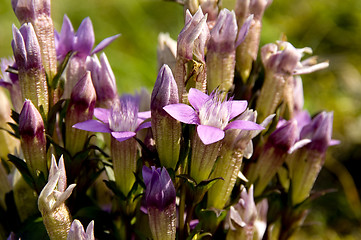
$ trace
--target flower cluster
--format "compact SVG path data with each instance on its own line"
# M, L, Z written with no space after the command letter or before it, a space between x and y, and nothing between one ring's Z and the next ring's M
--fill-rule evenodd
M159 72L151 94L144 92L133 95L118 95L115 75L103 50L120 35L115 35L105 39L94 48L94 30L90 19L85 17L76 32L66 14L60 32L54 29L50 13L50 0L11 1L15 13L21 24L19 29L13 24L12 57L2 59L0 85L8 90L14 108L10 119L10 104L1 91L0 114L1 139L8 143L6 148L1 147L0 158L9 160L0 162L0 239L19 239L170 239L197 239L213 236L218 239L287 239L302 225L307 212L307 203L312 197L311 191L324 162L327 148L338 143L332 136L333 113L321 112L312 118L303 107L302 81L299 75L326 68L327 62L317 64L314 57L301 61L304 54L312 52L309 48L296 49L291 43L283 41L268 44L260 48L261 61L257 61L263 13L272 2L265 0L238 1L235 10L221 9L217 1L184 1L185 24L175 41L165 34L159 36L158 57ZM264 75L251 69L263 67Z

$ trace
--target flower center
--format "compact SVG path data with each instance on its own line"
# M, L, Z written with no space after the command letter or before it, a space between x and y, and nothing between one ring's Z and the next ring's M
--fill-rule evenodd
M112 108L110 113L109 120L109 126L111 130L116 132L127 131L133 132L136 130L137 126L138 112L138 108L137 103L133 97L129 96L120 99L120 101L116 101L116 102Z
M217 93L215 93L210 95L209 99L203 104L199 110L199 118L202 125L205 125L215 127L223 130L228 124L230 116L231 109L230 106L227 101L223 102L222 101Z

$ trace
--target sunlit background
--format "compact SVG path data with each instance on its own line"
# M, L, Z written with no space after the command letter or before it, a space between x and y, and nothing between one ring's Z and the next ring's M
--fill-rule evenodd
M361 47L361 0L300 0L296 1L284 0L275 0L266 11L263 23L261 45L278 40L283 33L296 48L311 47L321 61L330 60L330 68L303 77L304 82L305 106L312 115L322 110L334 111L334 138L342 141L341 145L329 149L325 167L320 175L315 188L320 189L332 188L338 190L315 201L305 226L298 235L296 239L361 239L361 207L359 197L361 186ZM91 0L52 0L52 15L56 29L60 31L65 12L76 30L83 18L89 16L93 22L96 44L106 37L120 33L123 35L105 49L117 80L119 93L132 93L144 87L151 91L157 75L156 50L158 32L168 32L175 40L183 25L183 8L175 2L155 0L109 0L105 1ZM11 8L10 0L0 0L0 57L6 57L12 54L10 43L12 38L11 24L19 25ZM223 6L233 9L233 0L223 1Z

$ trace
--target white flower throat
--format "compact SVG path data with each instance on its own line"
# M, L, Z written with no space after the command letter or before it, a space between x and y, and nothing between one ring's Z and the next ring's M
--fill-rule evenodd
M135 131L137 127L138 109L137 105L131 98L127 98L116 102L114 106L112 107L109 118L109 128L116 132L127 131L135 132L133 131Z
M230 116L231 108L230 109L231 104L227 104L230 103L226 101L222 102L218 94L212 94L206 102L200 107L199 112L199 118L202 125L205 125L215 127L223 130L228 124Z

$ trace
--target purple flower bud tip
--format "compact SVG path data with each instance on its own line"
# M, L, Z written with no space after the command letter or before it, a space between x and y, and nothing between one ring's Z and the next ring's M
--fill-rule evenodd
M267 145L279 149L283 152L287 152L293 145L296 141L298 137L298 128L297 121L295 120L290 120L275 130L270 136L267 142Z
M40 114L36 108L30 100L26 100L20 113L19 120L19 132L21 136L27 136L32 137L36 136L40 134L44 134L44 123L42 118Z
M178 89L171 70L168 66L169 65L163 65L160 70L152 93L151 100L151 110L153 111L157 111L161 110L161 112L165 111L161 108L169 104L175 104L179 102L178 95Z
M76 103L77 107L80 107L84 109L87 109L91 107L94 108L96 99L96 95L94 87L92 82L91 75L91 74L88 70L83 77L79 80L72 90L71 99L72 102Z
M153 166L150 168L143 166L142 173L144 182L146 186L145 198L146 202L148 208L153 207L158 208L156 209L162 210L166 208L170 205L175 203L176 196L176 192L172 181L167 171L164 167L162 169L157 167L157 169Z

